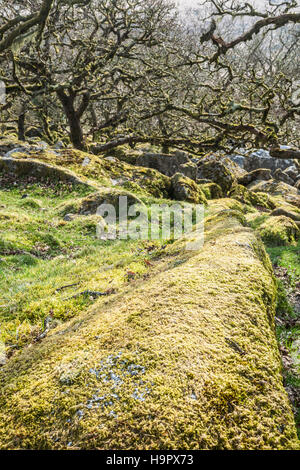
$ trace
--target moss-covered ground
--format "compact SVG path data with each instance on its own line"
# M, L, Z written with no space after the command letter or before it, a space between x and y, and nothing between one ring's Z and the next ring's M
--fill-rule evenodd
M43 331L45 319L51 314L53 325L72 318L87 308L94 300L88 295L75 295L88 290L98 292L117 291L130 282L130 271L134 278L146 276L150 268L150 259L159 255L163 240L151 243L137 240L100 241L97 237L95 228L100 219L95 215L79 216L70 221L65 221L61 209L64 204L69 205L78 198L85 196L86 192L60 184L50 187L34 184L19 185L15 187L1 187L0 192L0 305L1 339L6 343L9 354L31 341Z
M275 310L289 303L282 289L279 296L270 260L259 237L261 227L270 218L270 209L251 206L248 200L227 198L209 201L206 215L204 248L196 251L186 251L186 241L99 240L96 236L96 225L100 220L94 213L78 214L65 221L65 214L96 189L59 183L41 184L28 180L11 182L3 179L0 189L0 334L6 348L7 362L0 370L0 449L290 449L299 448L293 414L283 383L281 360L275 334ZM69 150L58 155L48 152L35 156L42 161L65 167L99 185L132 191L148 206L153 203L171 204L169 178L113 159L89 156L90 164L82 165L87 155ZM272 243L267 247L273 263L287 269L297 286L299 270L299 246L295 233L282 247ZM277 326L278 337L293 355L293 339ZM298 373L284 376L295 386Z

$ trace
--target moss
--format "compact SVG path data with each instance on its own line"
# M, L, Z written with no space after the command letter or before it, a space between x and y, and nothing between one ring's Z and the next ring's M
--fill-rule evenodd
M76 173L79 177L83 177L94 184L111 187L112 185L121 186L131 184L135 185L139 188L138 195L142 193L146 196L151 195L155 197L168 197L170 188L170 178L153 169L134 166L124 161L121 161L110 153L109 156L98 156L72 149L63 149L58 155L46 150L35 154L35 158L43 162L61 167L66 167ZM23 159L26 155L20 155Z
M120 197L127 197L127 201L128 205L137 204L141 204L142 206L142 201L132 194L128 192L123 190L102 188L102 190L84 197L85 198L74 199L70 202L68 201L60 205L57 210L60 215L65 215L69 213L88 214L95 214L98 207L102 204L111 204L116 208L118 213Z
M223 197L223 193L221 188L218 184L214 183L205 183L207 184L203 184L199 185L201 190L202 190L208 200L221 198Z
M268 181L255 181L249 185L249 189L250 189L255 192L266 192L273 195L288 195L292 193L297 195L297 189L283 182L279 182L274 180L270 180Z
M272 199L271 199L269 195L261 192L254 192L241 185L236 185L230 193L230 197L231 197L245 204L248 204L257 207L262 207L268 209L274 209L276 206Z
M29 178L31 182L35 181L39 183L47 182L48 183L62 182L86 189L87 191L91 188L96 188L92 184L79 178L75 173L69 170L60 168L55 165L46 163L29 158L23 158L24 154L19 154L20 158L15 158L19 155L14 153L14 159L8 158L0 158L0 173L11 176L18 179Z
M166 249L166 255L159 260L149 277L130 282L125 292L105 301L100 301L79 317L51 331L45 340L16 354L0 371L0 448L5 449L144 449L298 449L294 419L282 382L280 358L274 332L274 314L276 302L276 284L265 263L266 255L250 228L242 227L235 217L224 217L224 209L217 223L209 223L206 227L205 245L201 251L188 252L182 239ZM230 206L229 199L210 206L211 213L217 214L219 205Z
M263 224L259 226L258 231L264 242L270 245L285 245L294 244L300 235L300 231L298 227L295 222L285 216L269 217Z
M300 209L300 196L296 188L285 183L272 180L268 181L258 181L251 183L248 187L251 191L268 193L273 201L278 201L283 208L287 204L297 207L297 209Z
M172 184L171 192L171 196L175 199L181 201L185 201L190 203L199 204L206 204L207 200L204 193L199 185L197 185L194 181L180 173L176 173L171 179L171 186Z
M132 165L135 165L138 157L138 156L142 153L137 150L134 150L129 147L130 146L124 145L116 148L112 150L105 154L106 157L115 157L119 160Z
M27 198L29 199L22 200L20 204L21 207L26 208L37 209L41 209L41 202L37 200L32 198Z
M209 179L218 184L222 189L225 196L231 188L236 184L236 175L228 167L225 162L221 161L218 157L210 156L212 157L205 157L203 161L199 161L198 168L198 178Z

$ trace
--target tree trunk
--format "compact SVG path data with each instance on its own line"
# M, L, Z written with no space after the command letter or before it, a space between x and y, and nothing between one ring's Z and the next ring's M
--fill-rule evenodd
M22 109L19 115L18 120L18 139L21 141L25 141L25 119L26 113L25 106L22 106Z
M75 95L72 94L68 95L62 90L58 90L57 94L63 106L65 114L67 118L70 130L70 137L72 144L75 148L80 150L84 150L85 148L82 129L80 119L81 116L76 111L74 105Z

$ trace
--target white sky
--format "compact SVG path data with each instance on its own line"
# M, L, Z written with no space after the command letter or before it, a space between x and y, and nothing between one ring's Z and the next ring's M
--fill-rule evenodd
M196 7L198 4L198 0L176 0L178 3L184 7ZM255 5L262 5L267 1L265 0L250 0L249 4L250 3L251 3ZM245 2L246 4L246 1Z

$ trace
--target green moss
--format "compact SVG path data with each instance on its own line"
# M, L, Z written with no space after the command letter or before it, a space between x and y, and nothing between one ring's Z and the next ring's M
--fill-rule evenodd
M108 156L98 156L72 149L65 149L56 155L49 151L37 152L36 158L41 161L70 169L74 171L78 176L88 178L89 181L95 184L100 184L111 188L112 184L118 187L122 187L126 185L130 190L137 189L137 194L147 196L151 195L155 197L168 197L170 188L170 178L153 169L134 166L117 158L110 152Z
M276 217L271 217L267 218L263 224L259 226L258 231L264 242L270 245L285 245L294 244L300 235L300 231L298 227L295 222L288 218L284 216L280 216Z
M241 226L235 217L225 217L224 207L231 203L221 200L209 209L217 217L218 207L223 204L223 211L217 223L207 223L205 244L202 250L194 252L185 251L185 243L181 240L165 248L165 255L155 262L148 276L130 281L124 291L95 305L66 324L59 325L40 343L16 353L0 371L1 392L0 397L0 448L5 449L96 449L268 449L298 449L294 419L282 383L280 358L274 333L274 316L276 301L276 284L265 263L266 255L250 228ZM98 260L98 269L102 268L105 261L101 256Z
M20 206L26 209L26 208L33 209L41 209L41 202L35 199L29 198L28 199L22 200L20 204Z
M207 184L203 184L199 185L201 190L202 190L208 200L221 198L223 197L223 193L221 188L218 184L214 183L205 183Z
M257 207L257 206L262 207L268 209L274 209L276 206L268 194L260 192L254 192L241 185L236 185L230 193L230 197L236 199L242 203L250 205Z
M199 185L197 185L194 181L180 173L176 173L171 179L171 196L175 199L181 201L185 201L190 203L199 204L207 204L207 200L204 193Z

